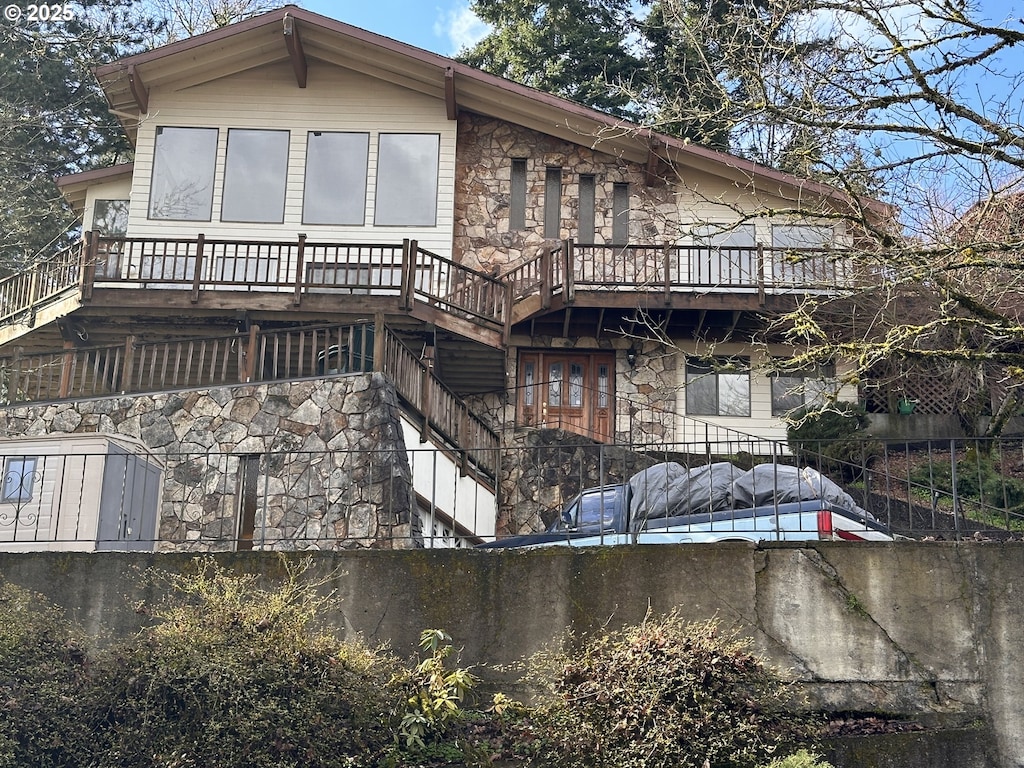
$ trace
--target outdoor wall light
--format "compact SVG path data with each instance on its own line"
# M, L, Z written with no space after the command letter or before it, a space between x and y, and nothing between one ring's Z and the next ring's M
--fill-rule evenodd
M631 346L626 353L626 359L628 364L631 369L635 369L638 356L638 352L634 346Z

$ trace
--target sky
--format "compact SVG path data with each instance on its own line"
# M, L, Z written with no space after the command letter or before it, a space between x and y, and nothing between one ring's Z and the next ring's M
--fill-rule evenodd
M469 3L464 0L300 0L299 4L306 9L375 33L446 56L455 56L462 48L473 44L486 34L488 28L469 11Z

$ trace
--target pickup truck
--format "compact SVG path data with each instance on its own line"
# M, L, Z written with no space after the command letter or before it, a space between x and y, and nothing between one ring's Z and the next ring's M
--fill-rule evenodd
M569 502L546 531L503 538L477 545L481 548L537 547L558 545L578 547L626 544L654 544L820 540L887 541L894 539L888 528L857 506L843 490L814 470L778 465L763 465L745 473L729 464L719 463L665 473L658 465L634 476L629 482L586 489ZM682 492L672 492L682 486Z

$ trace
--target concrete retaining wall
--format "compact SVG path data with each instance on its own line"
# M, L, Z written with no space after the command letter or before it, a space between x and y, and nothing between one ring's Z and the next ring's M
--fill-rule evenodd
M521 659L571 629L581 633L642 620L648 609L658 614L675 609L691 620L713 618L751 638L760 651L803 683L814 706L833 710L901 713L927 724L956 727L981 724L983 739L999 757L977 756L971 766L1024 766L1024 689L1020 684L1024 645L1024 544L899 543L867 544L657 546L581 551L366 551L314 553L316 572L328 575L337 595L332 620L346 633L361 633L372 641L388 641L401 653L412 653L422 628L444 627L463 648L463 663L491 665ZM118 635L137 630L141 619L132 604L150 597L133 567L186 568L191 560L184 554L38 554L0 554L0 575L14 583L38 590L69 610L95 636L107 625ZM277 555L262 553L221 553L215 557L230 568L278 577L283 569ZM486 681L509 690L511 674L483 668Z

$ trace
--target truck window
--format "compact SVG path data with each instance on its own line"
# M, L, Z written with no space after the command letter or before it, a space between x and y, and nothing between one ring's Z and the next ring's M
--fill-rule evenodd
M610 527L614 524L617 496L617 488L605 488L582 494L578 504L578 520L577 525L579 530L599 530Z

